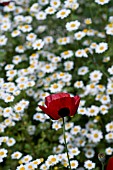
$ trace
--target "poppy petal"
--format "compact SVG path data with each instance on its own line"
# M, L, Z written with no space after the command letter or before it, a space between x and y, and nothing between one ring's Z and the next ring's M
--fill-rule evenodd
M48 96L45 98L45 102L46 106L49 106L50 102L54 100L60 99L64 97L70 97L70 94L66 93L62 93L64 92L60 93L54 94Z
M53 117L56 117L54 116L58 115L59 111L61 114L60 109L64 109L63 108L70 110L67 112L69 112L69 116L72 111L72 98L70 97L62 97L64 98L57 99L52 101L49 105L49 110L52 115L53 113ZM73 107L75 104L74 103L74 99L73 102Z
M105 170L113 170L113 157L111 157L108 162L107 169Z
M71 108L70 106L71 111L69 116L74 116L76 113L76 111L78 107L75 103L75 100L73 96L71 99Z
M80 97L78 96L74 96L75 104L78 108L80 101Z
M47 115L48 111L48 108L44 107L45 106L38 105L41 110L43 110L43 113L44 111Z
M45 106L38 105L40 109L43 109L41 110L45 113L51 118L55 120L57 120L61 117L57 115L58 114L54 115L52 115L54 114L50 112L48 108L44 107Z
M39 106L46 114L52 118L52 119L57 120L62 117L68 116L72 116L75 115L76 112L79 105L80 99L80 97L79 96L71 97L70 98L70 94L62 92L62 93L53 94L46 97L45 99L45 103L47 107L47 108L43 106Z

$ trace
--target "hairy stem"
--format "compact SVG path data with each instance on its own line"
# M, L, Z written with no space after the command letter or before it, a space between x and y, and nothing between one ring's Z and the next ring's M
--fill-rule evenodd
M63 129L64 141L67 154L68 161L70 170L71 170L71 166L69 156L67 145L66 141L65 128L65 121L63 116L62 120L63 118Z

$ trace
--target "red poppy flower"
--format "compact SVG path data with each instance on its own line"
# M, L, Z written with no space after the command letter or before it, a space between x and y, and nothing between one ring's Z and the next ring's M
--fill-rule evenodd
M72 116L75 115L78 107L79 106L80 98L79 96L70 97L70 94L66 93L62 93L64 92L61 93L53 94L46 97L45 100L45 105L48 107L46 107L39 105L40 108L50 117L55 120L57 120L62 117L68 116Z
M109 160L107 165L107 169L105 170L113 170L113 158L112 156Z
M6 1L8 2L4 2L0 3L0 6L5 6L9 5L10 2L14 2L12 1Z

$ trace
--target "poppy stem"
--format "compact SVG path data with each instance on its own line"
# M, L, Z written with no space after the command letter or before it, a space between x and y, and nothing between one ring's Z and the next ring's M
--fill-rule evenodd
M68 161L70 170L71 170L71 166L69 156L67 145L66 141L65 128L65 121L63 116L62 120L63 118L63 129L64 141L67 154Z

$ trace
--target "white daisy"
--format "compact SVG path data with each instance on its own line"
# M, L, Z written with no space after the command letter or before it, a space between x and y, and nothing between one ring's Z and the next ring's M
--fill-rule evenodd
M56 122L55 121L52 125L52 128L56 130L60 129L61 128L62 128L61 124L60 124Z
M71 169L76 169L78 166L78 161L76 160L72 160L70 161L71 167Z
M94 71L90 73L89 77L92 82L99 82L97 81L101 80L102 74L99 70L94 70Z
M72 61L66 61L65 63L64 61L64 66L66 71L72 70L74 66L74 62Z
M103 5L109 3L110 0L95 0L96 3L100 5Z
M63 9L59 10L56 14L56 17L62 19L66 18L71 12L69 9Z
M87 109L82 107L79 107L78 110L78 114L85 115L86 114L87 116Z
M67 22L66 24L66 28L69 32L75 30L77 30L79 28L80 24L81 23L77 20L75 21Z
M109 132L109 133L105 135L105 138L109 143L113 141L113 132Z
M84 162L84 167L89 170L95 168L95 163L91 162L93 161L88 160Z
M105 149L105 153L108 155L112 155L113 151L113 148L109 147Z
M50 4L52 7L57 8L60 6L61 2L60 0L50 0Z
M79 133L80 133L81 129L82 128L78 125L74 126L71 130L71 134L76 135Z
M80 89L78 88L83 88L84 86L83 81L77 81L74 83L74 87Z
M32 44L34 45L32 45L34 50L38 49L39 51L42 47L43 49L44 43L45 42L41 40L43 39L39 39L37 40Z
M104 42L102 42L98 44L95 49L95 52L100 54L101 53L105 52L108 48L108 44Z
M88 73L89 71L88 67L87 66L83 66L79 68L78 71L78 75L84 75Z
M13 138L9 138L6 143L8 145L6 146L10 146L9 147L14 145L16 142L17 141Z
M22 31L25 32L30 32L32 30L32 26L27 24L25 26L24 24L21 28Z
M19 53L24 53L25 49L26 48L22 45L18 45L20 46L16 46L15 51Z
M50 14L48 15L53 14L56 12L56 11L54 7L47 7L45 10L46 14Z
M21 162L23 163L27 163L31 161L33 159L31 155L27 155L23 157L22 156Z
M45 20L46 18L46 13L44 11L40 11L35 15L36 17L36 19L40 21L41 20Z
M38 3L43 6L47 5L49 2L48 0L38 0Z
M84 36L85 37L86 34L82 31L78 31L78 32L74 34L74 38L77 40L81 40Z
M11 154L11 158L14 159L20 159L20 158L22 155L22 153L18 151L14 152Z
M108 107L105 105L101 105L99 109L101 114L106 115L104 114L108 113Z
M105 127L107 132L113 132L113 121L107 124L106 125Z
M61 53L61 57L65 59L70 58L73 56L73 51L69 50L68 50L66 51L65 51Z
M80 150L76 147L74 148L69 149L69 153L74 156L76 156L80 154Z
M35 41L37 36L37 35L33 33L29 33L26 37L27 40L31 42Z
M113 66L112 66L108 68L108 71L110 75L113 75Z
M92 149L87 149L85 153L86 158L93 158L95 154L95 151Z
M53 84L51 84L50 89L51 92L53 93L60 92L61 91L63 86L61 84L55 83Z
M6 45L8 39L5 35L1 35L0 38L0 46L2 46Z
M102 138L103 140L103 135L101 131L99 130L92 130L90 136L89 135L89 140L90 140L95 143L97 143L101 141Z
M85 57L86 59L88 56L85 50L83 49L79 49L75 52L75 56L79 58Z
M100 102L103 104L107 104L110 103L111 100L109 95L104 95L100 98Z
M94 105L93 105L89 108L87 108L87 116L97 116L99 112L99 107L98 107Z

